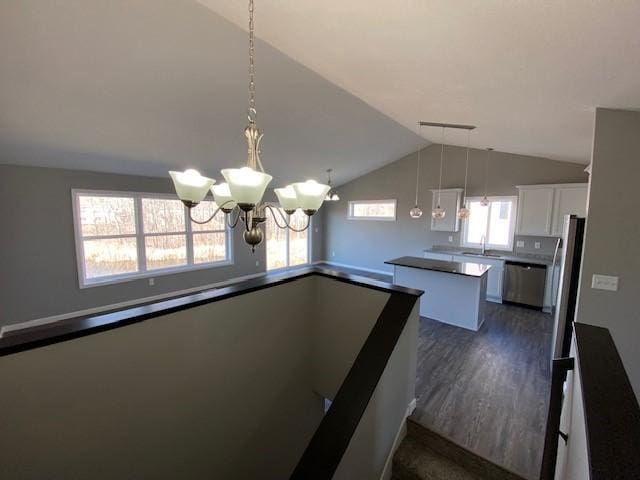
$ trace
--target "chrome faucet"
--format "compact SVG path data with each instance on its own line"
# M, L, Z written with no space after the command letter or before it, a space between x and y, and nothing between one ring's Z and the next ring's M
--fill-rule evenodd
M486 254L486 238L484 234L481 237L482 252L481 252L483 256Z

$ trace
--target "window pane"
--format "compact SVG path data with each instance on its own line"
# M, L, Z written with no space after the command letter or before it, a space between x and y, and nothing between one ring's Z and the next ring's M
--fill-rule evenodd
M149 198L142 198L143 229L145 233L162 233L181 232L185 231L185 208L180 200Z
M168 268L187 264L186 235L162 235L158 236L145 237L146 261L148 270L163 268Z
M125 238L85 240L83 243L84 248L85 270L85 275L87 279L111 275L138 272L136 238L132 237Z
M466 238L466 242L480 244L482 241L482 236L486 234L486 229L489 211L489 207L482 206L479 201L469 202L470 215L467 221Z
M287 266L287 230L281 229L275 224L271 212L269 212L265 223L266 237L267 270L282 268ZM279 217L279 222L282 223L282 221ZM278 209L283 213L282 209Z
M136 228L134 199L125 197L95 196L88 196L82 195L78 197L79 202L81 229L82 236L123 235L136 233Z
M289 258L290 266L304 264L308 262L308 230L301 232L289 231ZM307 223L307 216L298 209L290 218L290 224L297 229L301 229L305 227Z
M354 217L387 218L395 218L395 202L364 203L354 202L351 205L351 215Z
M491 203L489 236L487 243L495 245L509 246L511 219L513 205L511 201L495 201Z
M225 214L221 211L216 214L213 220L205 224L199 224L192 222L192 231L199 231L224 230L225 226ZM203 201L196 207L191 210L193 218L200 221L203 221L209 218L217 208L216 202L210 201Z
M194 263L197 264L225 260L226 256L225 233L193 233L193 247Z

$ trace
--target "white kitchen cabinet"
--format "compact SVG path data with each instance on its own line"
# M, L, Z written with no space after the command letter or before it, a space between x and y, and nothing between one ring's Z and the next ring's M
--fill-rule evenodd
M553 218L552 236L561 236L564 222L564 216L568 214L574 214L580 217L586 217L587 200L588 190L587 184L577 184L557 187L554 194Z
M467 255L453 255L453 261L462 262L470 262L488 265L492 266L491 267L488 274L486 295L486 299L489 301L500 303L502 302L503 276L504 272L504 260L479 256Z
M548 236L551 234L552 220L552 213L554 197L554 190L553 186L535 185L537 186L518 186L519 194L518 208L517 235Z
M517 186L519 193L517 226L516 233L520 235L541 236L561 236L562 228L565 214L576 214L584 217L586 213L587 197L587 183L567 184L533 185Z
M442 189L439 194L438 190L432 190L433 196L432 209L435 209L438 204L438 198L440 198L440 207L445 210L445 217L441 219L431 219L431 230L434 231L457 232L460 227L460 221L457 216L457 212L460 207L463 189L457 188L452 189Z

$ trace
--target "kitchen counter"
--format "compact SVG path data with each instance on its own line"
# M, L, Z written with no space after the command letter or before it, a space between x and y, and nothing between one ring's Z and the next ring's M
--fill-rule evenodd
M470 276L475 277L479 277L486 275L491 266L472 262L452 262L428 259L417 257L406 256L386 261L385 264L435 271Z
M484 320L488 274L492 267L488 265L474 262L452 262L407 256L385 261L386 264L393 265L394 271L394 284L425 291L420 300L420 315L435 320L475 331L479 329Z
M493 253L490 255L482 255L481 252L475 252L471 249L439 247L434 247L432 248L424 249L423 252L441 253L453 255L463 255L463 251L468 253L464 254L465 257L476 258L481 258L509 261L513 261L550 266L553 262L553 255L531 254L522 253L518 254L512 252L498 253L491 252Z

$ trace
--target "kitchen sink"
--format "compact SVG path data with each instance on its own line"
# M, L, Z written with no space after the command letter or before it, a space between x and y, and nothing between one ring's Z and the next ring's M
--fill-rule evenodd
M462 252L462 255L475 256L480 257L484 257L499 258L502 256L498 254L487 253L481 254L483 253L469 252Z

